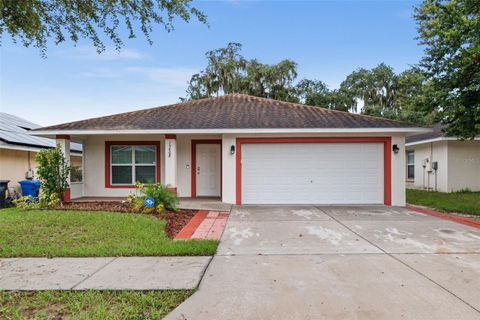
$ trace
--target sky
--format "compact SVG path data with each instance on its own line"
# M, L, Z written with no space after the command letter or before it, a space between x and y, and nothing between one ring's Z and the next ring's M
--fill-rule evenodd
M400 72L417 63L423 55L423 49L416 40L416 25L412 18L413 8L420 2L407 0L393 1L352 1L293 1L194 0L193 5L207 14L208 26L195 21L188 23L176 20L174 32L168 33L160 26L156 26L152 35L153 45L149 44L140 31L134 40L125 39L125 46L119 53L114 50L113 44L107 41L107 51L99 55L89 41L81 41L75 46L70 42L59 45L49 44L46 58L42 58L38 49L33 47L26 48L4 36L0 48L0 110L16 115L41 125L48 125L175 103L184 96L188 79L206 66L205 52L226 46L230 42L240 42L243 46L242 54L247 58L256 58L264 63L276 63L284 59L292 59L298 63L299 79L305 78L322 80L332 89L336 88L348 74L359 68L371 68L383 62Z

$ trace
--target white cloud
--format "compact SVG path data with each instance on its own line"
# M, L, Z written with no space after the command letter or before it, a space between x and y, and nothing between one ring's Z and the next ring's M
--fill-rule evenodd
M59 50L52 53L56 56L65 58L69 59L80 60L101 61L124 60L135 60L150 59L150 56L136 49L128 48L123 48L119 51L108 49L101 53L97 53L94 47L90 46L78 46L73 48L65 50Z
M137 74L145 77L149 80L157 83L170 85L175 86L182 86L186 87L186 83L190 80L191 76L199 71L193 68L179 67L127 67L125 71L133 74Z
M82 77L93 78L117 78L122 76L122 74L121 70L117 69L109 68L101 67L103 68L94 68L90 70L81 72L78 75Z
M121 79L123 78L128 81L133 76L138 77L141 83L153 83L157 85L162 85L176 87L182 86L181 87L185 88L192 75L199 71L196 69L184 67L126 67L114 68L102 67L100 68L94 68L90 70L79 73L80 77L95 78L114 78Z

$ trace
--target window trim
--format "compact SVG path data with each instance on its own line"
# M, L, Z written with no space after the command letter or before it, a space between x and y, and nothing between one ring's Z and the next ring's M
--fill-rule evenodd
M112 168L111 159L111 146L154 146L156 151L155 161L156 173L156 183L161 183L161 165L160 161L161 157L160 148L160 141L105 141L105 159L104 157L105 165L105 188L135 188L135 186L131 184L112 184L111 179L111 172ZM127 165L132 167L133 171L136 165L134 163ZM132 162L134 162L134 158L132 158Z
M406 155L406 179L410 181L413 181L415 178L415 151L413 150L407 150ZM411 179L408 175L409 171L409 166L412 166L413 168L413 176ZM413 163L410 164L409 161L409 154L413 154Z

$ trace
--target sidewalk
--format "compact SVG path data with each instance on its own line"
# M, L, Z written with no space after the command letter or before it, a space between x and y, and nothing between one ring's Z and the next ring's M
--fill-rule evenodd
M198 257L131 257L81 258L8 258L0 259L0 290L47 290L51 289L70 290L102 289L123 290L191 289L197 286L206 268L212 257L206 256Z

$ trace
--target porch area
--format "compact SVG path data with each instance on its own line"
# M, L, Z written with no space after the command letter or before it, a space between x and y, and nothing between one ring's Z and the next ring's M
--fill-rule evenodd
M125 201L130 194L136 193L135 183L161 183L177 194L180 199L180 208L225 211L229 211L235 200L234 186L235 180L231 177L236 173L232 167L236 157L231 151L236 139L223 135L166 135L157 134L143 135L57 135L56 139L65 155L68 156L68 148L71 141L83 143L84 153L82 165L82 180L70 181L70 187L67 194L70 201L77 202L116 202ZM224 167L230 170L224 172Z

